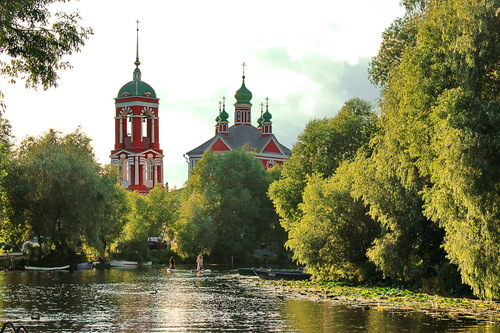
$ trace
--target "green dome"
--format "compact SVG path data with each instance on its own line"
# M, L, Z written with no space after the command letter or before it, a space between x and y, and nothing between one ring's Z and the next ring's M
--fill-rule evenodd
M136 96L156 98L156 94L154 90L150 85L145 82L138 80L134 80L127 83L120 89L117 98L121 98L131 96ZM146 96L147 92L151 95ZM124 95L129 94L128 96Z
M250 104L250 100L252 99L252 93L246 88L244 79L246 78L244 76L243 78L243 82L241 87L239 88L235 94L236 102L236 104Z
M270 122L270 121L272 117L271 113L268 112L270 111L265 110L267 111L263 114L262 118L262 122Z
M220 121L223 122L227 122L227 120L229 115L228 114L224 109L220 114Z

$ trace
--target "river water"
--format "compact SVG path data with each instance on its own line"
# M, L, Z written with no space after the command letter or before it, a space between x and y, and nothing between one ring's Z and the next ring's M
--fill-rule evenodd
M22 271L0 272L0 322L11 321L17 326L24 325L31 332L342 332L500 332L500 327L482 323L435 319L417 312L400 312L374 309L366 310L334 304L328 301L303 299L285 296L264 286L258 279L238 276L235 270L214 270L210 273L199 276L186 269L170 273L166 270L152 267L148 269L126 270L119 269L46 272Z

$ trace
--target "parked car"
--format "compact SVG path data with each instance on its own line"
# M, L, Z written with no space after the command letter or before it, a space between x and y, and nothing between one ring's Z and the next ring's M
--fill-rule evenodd
M148 240L148 245L150 249L159 249L163 248L167 246L167 242L165 238L161 236L156 236L152 237L148 237L147 242Z

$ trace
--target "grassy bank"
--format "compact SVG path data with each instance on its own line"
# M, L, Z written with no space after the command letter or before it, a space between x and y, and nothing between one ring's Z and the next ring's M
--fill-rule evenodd
M304 297L317 300L326 300L350 306L358 307L368 310L382 311L387 310L413 310L423 312L430 316L454 319L472 319L494 323L500 326L500 301L485 301L468 298L443 297L439 296L413 292L406 289L383 287L355 286L346 286L335 282L305 281L261 280L261 285L266 288L271 288L291 296Z

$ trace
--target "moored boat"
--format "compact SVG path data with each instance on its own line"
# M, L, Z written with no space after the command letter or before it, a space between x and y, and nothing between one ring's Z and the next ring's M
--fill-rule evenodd
M110 263L98 262L94 262L93 265L94 268L97 269L107 269L111 268L111 267Z
M248 276L257 276L255 272L254 273L254 268L238 268L238 271L239 275ZM273 269L274 272L286 272L299 273L303 272L303 269L299 268L297 269ZM259 268L262 269L264 268Z
M93 263L91 262L88 262L84 263L80 263L76 264L76 269L92 269L93 267Z
M118 268L122 267L129 268L138 267L139 265L139 263L135 261L111 261L110 264L111 267Z
M64 266L45 267L33 266L25 266L25 270L38 271L49 271L62 270L66 270L70 268L70 265L66 265Z
M263 279L276 280L282 279L285 280L307 280L311 278L311 274L300 271L278 270L257 269L253 269L256 275Z
M253 268L238 268L238 273L239 275L250 276L256 276L255 271L254 273Z

